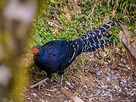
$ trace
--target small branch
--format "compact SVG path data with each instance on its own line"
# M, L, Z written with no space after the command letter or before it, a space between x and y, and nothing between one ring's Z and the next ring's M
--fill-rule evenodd
M82 99L77 96L76 96L73 94L69 92L64 88L61 88L60 91L68 97L75 102L84 102Z
M93 7L91 12L88 16L89 19L90 17L93 13L96 6L95 4L94 7Z

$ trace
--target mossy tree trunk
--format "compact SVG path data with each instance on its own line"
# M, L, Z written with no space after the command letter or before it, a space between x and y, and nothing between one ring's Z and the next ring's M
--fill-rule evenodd
M11 99L17 102L23 101L22 94L24 90L25 92L25 87L27 83L28 74L25 72L27 72L25 68L24 69L24 64L22 61L22 57L24 50L25 47L27 43L26 43L30 37L30 34L32 21L36 14L38 9L38 5L39 7L41 3L42 2L38 1L38 4L36 0L8 0L0 2L0 102L6 102L10 100Z

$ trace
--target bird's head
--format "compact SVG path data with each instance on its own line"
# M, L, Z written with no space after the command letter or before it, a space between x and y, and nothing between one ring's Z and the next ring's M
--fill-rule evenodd
M40 55L43 51L42 52L42 47L40 45L36 45L38 46L33 47L31 51L34 55Z

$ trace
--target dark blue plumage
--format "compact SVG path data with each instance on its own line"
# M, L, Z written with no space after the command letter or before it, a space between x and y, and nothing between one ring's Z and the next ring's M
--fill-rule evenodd
M47 77L50 78L51 78L51 74L57 72L55 73L62 74L63 74L66 68L74 61L77 56L83 52L90 52L94 51L99 48L106 46L110 40L106 39L104 39L104 37L109 38L110 36L110 35L105 33L105 31L115 24L113 21L111 21L98 28L87 33L78 38L79 39L73 40L58 40L52 41L47 43L42 46L39 46L39 45L33 48L34 57L34 61L37 67L47 72ZM31 87L35 87L37 85L35 85Z
M64 69L65 71L65 67L67 67L75 58L75 56L72 58L74 51L77 54L74 50L73 48L74 44L76 46L73 41L67 40L68 41L64 40L57 40L49 42L42 46L41 47L42 54L36 55L34 57L34 61L37 66L41 69L47 72L48 76L49 75L52 73L56 72L61 74L61 72L62 74Z

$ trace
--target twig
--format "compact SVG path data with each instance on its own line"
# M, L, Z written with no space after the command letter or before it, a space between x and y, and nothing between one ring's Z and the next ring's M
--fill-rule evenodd
M82 99L77 96L76 96L69 92L64 88L61 88L60 91L68 97L75 102L84 102Z
M91 12L88 16L89 19L90 17L93 13L96 6L95 4L94 7L93 7Z

